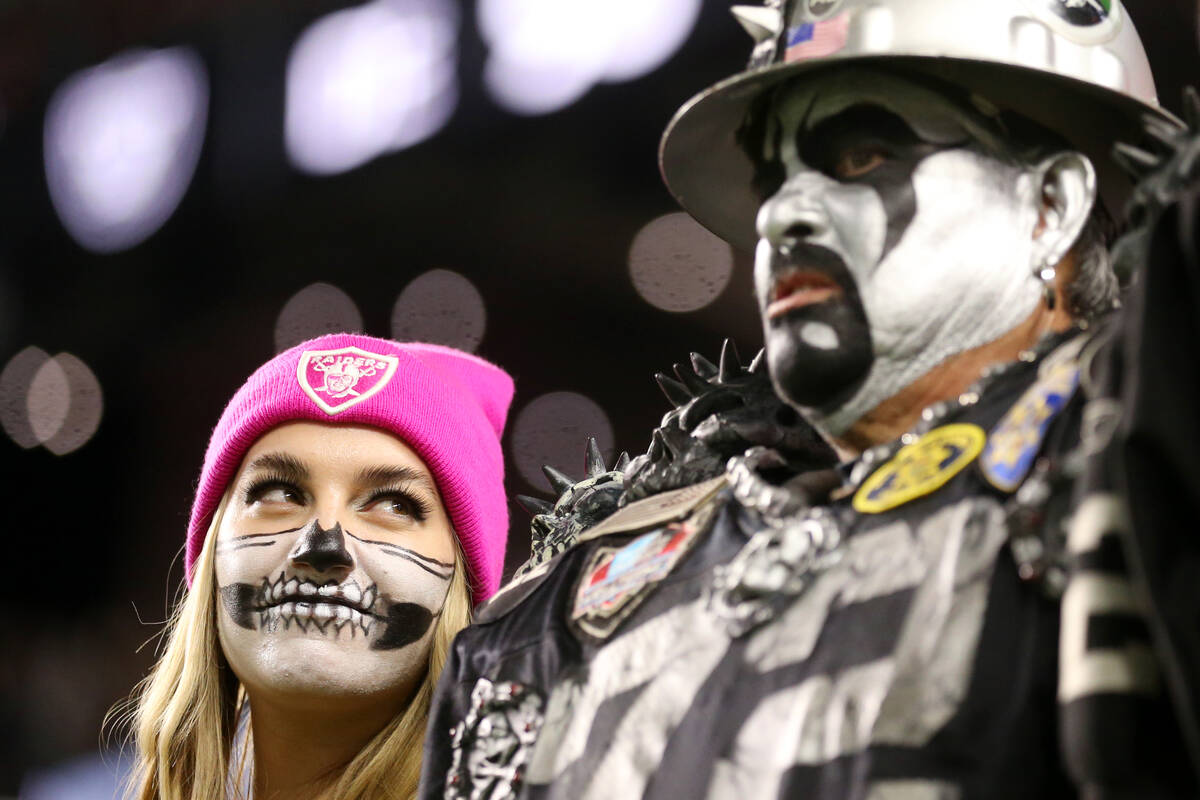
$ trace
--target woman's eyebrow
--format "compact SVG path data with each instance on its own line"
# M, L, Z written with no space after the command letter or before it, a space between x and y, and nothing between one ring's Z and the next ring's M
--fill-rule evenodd
M284 479L299 482L309 477L309 470L305 463L290 454L280 452L263 454L252 461L247 468L247 472L266 471L274 472Z
M403 482L412 482L436 495L436 490L429 476L423 471L408 466L388 465L376 465L378 466L365 467L358 472L357 479L359 485L368 486L378 486Z

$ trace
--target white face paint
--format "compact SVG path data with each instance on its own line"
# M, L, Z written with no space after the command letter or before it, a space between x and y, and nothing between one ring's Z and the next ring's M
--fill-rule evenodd
M789 389L803 384L807 367L821 380L821 359L859 360L862 368L843 375L830 366L827 399L805 398L796 403L827 433L839 435L866 413L951 356L993 341L1027 318L1041 299L1041 286L1030 274L1040 204L1033 170L1008 164L979 151L978 143L996 146L985 122L921 86L881 74L849 71L828 80L782 92L772 109L778 133L776 158L786 171L783 185L759 210L755 274L773 377L784 395L795 400ZM836 314L838 304L860 305L871 341L867 352L860 341L865 332ZM875 130L854 130L855 119L880 120ZM833 335L816 335L814 325L829 327ZM828 255L815 260L810 245Z
M823 350L835 350L839 344L839 338L835 329L826 323L818 322L808 322L801 328L800 335L807 344L815 348Z
M217 533L215 567L220 603L217 618L221 647L232 669L254 699L256 695L380 696L402 704L425 671L435 618L440 612L455 568L452 528L431 475L419 456L394 436L372 428L299 422L282 425L260 438L248 452L230 487L231 495Z

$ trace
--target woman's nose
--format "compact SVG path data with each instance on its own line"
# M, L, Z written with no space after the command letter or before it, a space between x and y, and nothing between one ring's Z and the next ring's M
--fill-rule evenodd
M303 532L289 555L289 559L294 566L305 566L318 573L331 574L340 571L348 572L354 568L355 564L353 557L346 547L344 534L339 523L335 523L330 529L323 529L318 520L314 520Z

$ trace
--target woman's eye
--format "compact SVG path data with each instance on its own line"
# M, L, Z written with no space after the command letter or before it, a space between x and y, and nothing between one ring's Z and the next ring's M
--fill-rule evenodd
M277 483L270 483L252 487L247 493L247 505L261 504L274 505L299 505L303 503L303 494L295 487Z
M384 500L382 504L384 509L390 513L399 516L413 516L410 506L403 500L394 498Z
M259 499L264 502L287 503L299 503L300 499L298 494L294 490L277 487L266 491Z
M398 493L386 493L371 499L369 509L383 514L389 517L401 518L420 522L426 518L426 510L423 504L417 499L406 494Z
M839 178L855 178L869 173L884 163L889 158L889 153L883 148L876 146L866 146L849 149L840 154L834 167L835 175Z

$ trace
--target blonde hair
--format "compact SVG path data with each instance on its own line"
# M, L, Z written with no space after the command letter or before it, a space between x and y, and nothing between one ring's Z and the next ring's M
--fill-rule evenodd
M215 568L215 540L230 495L228 491L216 511L195 566L192 587L176 605L165 631L166 646L151 672L138 685L131 700L135 705L129 713L137 750L137 761L126 795L135 800L213 800L226 797L240 799L239 781L230 782L230 763L236 725L244 698L237 679L227 663L218 643ZM455 569L443 608L434 627L426 673L406 708L386 725L328 786L325 795L340 800L407 800L415 796L419 778L425 728L432 695L455 634L471 621L471 597L463 556L455 540Z

